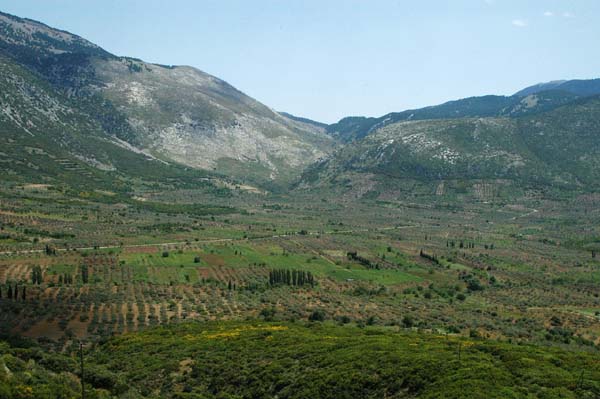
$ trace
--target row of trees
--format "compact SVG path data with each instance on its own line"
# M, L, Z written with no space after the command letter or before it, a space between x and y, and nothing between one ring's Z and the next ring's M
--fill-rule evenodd
M43 280L43 276L41 267L39 265L35 265L32 270L31 275L32 284L41 284Z
M273 286L278 285L301 286L307 285L314 286L315 281L313 276L310 271L299 270L293 269L294 270L286 269L275 269L269 271L269 285Z
M436 255L426 254L421 248L419 255L421 257L427 259L432 262L439 265L440 263Z
M446 243L446 247L453 248L454 248L458 245L459 248L475 248L475 244L472 242L465 242L461 240L458 244L453 240L447 240Z
M38 264L32 268L31 274L31 278L32 284L40 285L43 281L43 273L41 268ZM72 284L74 280L72 275L67 273L59 275L58 283L63 284ZM89 269L87 265L83 264L80 269L82 279L83 283L87 283L89 278Z
M347 252L347 257L348 259L359 263L369 269L378 269L380 268L379 264L375 263L376 264L373 263L368 259L361 256L355 251L349 251L351 252ZM383 256L382 259L385 259L385 256Z
M462 249L462 248L473 249L475 248L475 243L473 242L465 242L462 240L459 241L458 244L453 240L447 240L446 243L446 247L450 248L454 248L457 246ZM486 250L489 249L493 250L494 248L494 244L485 244L484 247Z
M21 287L20 294L19 292L19 288L17 284L15 284L14 289L10 283L9 283L6 289L6 299L13 300L18 300L20 296L22 301L26 300L26 287L24 286ZM2 289L2 287L0 287L0 299L4 298L4 293Z
M73 276L69 274L66 273L62 275L59 275L59 280L57 281L61 284L72 284L73 282Z

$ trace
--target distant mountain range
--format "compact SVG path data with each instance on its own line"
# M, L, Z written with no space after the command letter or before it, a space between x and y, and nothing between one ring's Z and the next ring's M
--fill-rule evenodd
M524 89L511 96L502 96L492 95L473 97L452 101L439 105L412 110L390 113L377 118L367 117L347 117L327 127L328 133L346 142L364 137L371 132L386 125L402 121L413 120L458 118L471 117L499 117L503 116L514 117L551 110L581 98L600 94L600 78L591 80L580 80L558 81L538 84Z
M193 185L214 177L250 182L267 187L285 187L292 181L299 187L320 187L369 181L385 182L391 179L414 179L425 181L506 179L528 184L571 187L597 187L600 170L600 79L556 81L530 86L510 96L489 95L458 100L424 108L391 113L380 117L348 117L330 125L272 110L219 79L191 67L158 65L132 58L116 56L82 38L35 21L0 13L0 162L7 180L78 186L125 188L137 181L183 181Z
M442 194L450 188L475 193L486 187L488 192L497 192L502 188L517 186L521 189L595 191L600 187L600 95L579 98L552 109L533 113L526 109L500 116L476 116L456 118L438 118L391 121L372 130L369 134L342 147L331 156L313 165L306 170L299 185L311 188L322 187L345 187L352 191L364 194L365 187L371 187L372 195L402 189L396 182L411 180L426 186L431 194L441 187ZM538 106L540 98L548 98L548 91L523 97Z
M515 96L524 97L529 95L551 90L556 91L560 91L583 97L600 94L600 79L593 79L589 80L563 80L541 83L528 87L516 93Z

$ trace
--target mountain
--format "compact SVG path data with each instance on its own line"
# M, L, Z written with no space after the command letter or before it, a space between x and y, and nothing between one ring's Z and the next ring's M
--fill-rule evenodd
M75 143L78 135L115 143L121 149L166 163L213 171L240 179L263 182L284 181L296 175L303 167L325 155L332 147L333 141L320 126L280 114L246 95L222 80L191 67L158 65L127 57L118 57L80 37L31 20L0 13L0 55L5 66L11 70L18 70L23 86L40 87L49 95L44 101L63 110L63 114L41 113L36 126L67 123L60 118L68 116L86 120L61 132L65 143ZM26 112L37 112L26 106L28 91L9 101L5 95L0 105L4 109L3 120L25 135L30 119ZM101 158L95 146L64 146L63 150L78 158L87 159ZM89 161L88 166L106 168L98 163Z
M295 121L307 124L314 126L319 129L326 130L328 126L328 124L312 120L311 119L297 116L291 114L286 112L278 112L282 115L286 117Z
M473 97L447 102L439 105L416 109L390 113L380 117L374 118L353 116L345 118L327 128L329 134L345 142L362 138L381 127L401 121L416 120L461 118L484 117L517 117L528 114L533 114L553 109L569 103L580 98L600 94L600 78L591 80L581 80L559 81L538 84L524 89L511 96L502 96L492 95Z
M466 98L430 107L391 113L378 118L348 117L329 125L270 109L222 80L192 67L151 64L138 59L114 55L81 37L31 20L0 13L0 88L0 124L3 146L0 155L8 179L32 182L127 189L135 181L164 181L190 184L212 178L251 182L273 189L284 187L303 173L301 182L333 181L350 172L429 181L449 179L504 179L539 184L587 186L596 185L597 99L594 95L600 92L600 79L557 81L531 86L511 96L492 95Z
M214 172L196 170L174 163L166 162L133 146L105 129L93 102L83 101L78 97L69 97L34 72L6 57L0 55L0 162L3 174L3 183L31 183L53 186L57 189L77 195L102 190L113 193L115 201L120 193L130 197L132 187L141 185L154 186L160 182L167 183L171 186L190 185L216 188L206 179L219 177Z
M565 92L582 97L596 95L600 94L600 79L592 79L588 80L561 80L537 84L526 88L516 93L514 96L523 97L549 90L556 90Z
M330 157L314 165L305 172L301 182L310 186L344 184L350 187L357 187L356 181L363 186L379 186L382 190L391 187L390 180L410 179L435 185L442 181L510 181L522 187L563 187L587 189L597 188L600 174L600 96L580 99L552 110L531 115L526 114L516 117L465 117L453 119L438 119L403 121L386 124L337 151Z

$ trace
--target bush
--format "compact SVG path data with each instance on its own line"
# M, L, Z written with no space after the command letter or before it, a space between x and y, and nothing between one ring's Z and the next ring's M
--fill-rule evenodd
M272 321L276 313L276 309L273 307L269 308L263 308L260 313L260 316L264 318L267 321Z
M414 321L413 317L409 315L405 315L402 319L402 324L405 328L409 328L413 327L414 323Z
M318 309L314 311L313 311L309 317L309 320L312 321L322 322L323 321L326 319L326 316L323 310Z

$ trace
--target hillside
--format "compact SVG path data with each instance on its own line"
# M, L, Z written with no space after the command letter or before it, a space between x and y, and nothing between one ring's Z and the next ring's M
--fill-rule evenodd
M0 57L0 160L2 165L3 177L1 188L2 194L8 187L48 187L69 196L88 196L93 192L105 192L101 200L110 202L129 201L138 190L160 187L165 190L192 186L202 191L228 191L223 186L230 178L211 171L192 169L180 164L159 159L148 151L140 150L114 134L108 133L94 112L96 101L82 101L77 97L69 97L35 73L5 57Z
M337 151L334 155L310 168L304 173L304 182L316 184L343 180L345 174L359 173L377 175L384 180L405 178L434 182L446 180L509 180L523 186L561 186L575 188L596 187L599 175L599 163L600 99L595 96L579 100L554 110L529 116L446 119L436 119L390 123L378 128L362 139L354 142Z
M245 397L318 398L506 398L529 397L560 398L592 398L600 392L600 370L592 354L570 352L528 345L517 347L508 344L427 334L417 334L397 329L342 327L317 323L307 325L284 323L187 323L149 330L143 333L114 338L86 353L86 391L94 397L145 398L239 398ZM40 353L36 348L19 348L0 343L4 354L0 358L0 392L5 399L19 398L26 389L37 398L58 397L62 394L76 395L79 375L75 359L64 355Z
M594 80L560 81L536 85L525 89L511 96L505 96L491 95L461 99L423 108L390 113L377 118L357 117L348 117L328 126L327 130L329 134L346 142L362 138L381 127L401 121L436 119L470 118L481 117L518 117L526 115L532 115L554 109L572 102L580 98L592 96L600 93L599 79Z
M118 57L75 35L51 28L41 23L0 13L0 54L12 64L29 72L24 82L47 85L58 94L53 101L61 107L70 107L69 101L77 104L78 109L95 128L91 130L84 126L73 126L72 132L98 138L108 136L123 143L122 148L169 162L217 172L237 178L263 182L284 181L297 174L302 167L325 155L332 145L332 140L318 126L289 118L270 109L219 79L191 67L156 65L125 57ZM21 107L12 103L11 119L27 122L27 115L16 113ZM79 156L96 159L94 151L86 151ZM10 106L4 101L0 106L5 109ZM54 121L47 115L46 124Z

